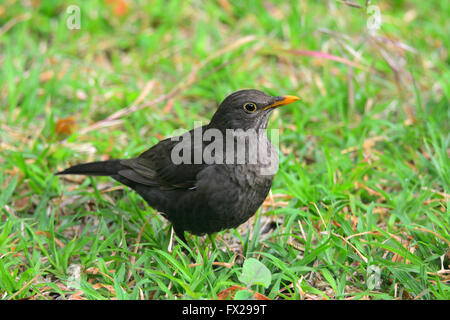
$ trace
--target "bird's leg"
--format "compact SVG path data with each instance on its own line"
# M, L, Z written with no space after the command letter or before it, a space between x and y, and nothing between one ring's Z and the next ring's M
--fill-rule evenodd
M172 253L173 247L173 241L174 229L173 227L171 228L170 237L169 244L167 249L169 253Z
M184 234L184 230L182 230L176 227L177 226L171 226L173 227L173 231L174 231L178 238L186 244L187 244L187 242Z
M172 225L171 231L169 244L168 247L168 252L172 253L173 248L174 232L178 237L178 238L184 242L186 245L187 243L187 242L184 236L184 231L182 231L178 229Z

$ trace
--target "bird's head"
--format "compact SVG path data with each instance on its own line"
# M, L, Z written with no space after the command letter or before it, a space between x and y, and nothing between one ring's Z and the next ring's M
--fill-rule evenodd
M241 129L245 130L252 129L266 129L269 116L274 109L283 105L289 104L295 101L299 100L299 97L287 95L281 96L270 96L261 91L253 89L247 89L234 92L225 98L214 115L208 127L220 129Z

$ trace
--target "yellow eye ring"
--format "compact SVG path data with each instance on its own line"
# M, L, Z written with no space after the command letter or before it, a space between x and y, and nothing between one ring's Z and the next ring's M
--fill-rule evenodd
M245 103L243 106L245 112L249 113L253 113L254 112L258 109L257 108L255 103L252 103L248 102L250 103Z

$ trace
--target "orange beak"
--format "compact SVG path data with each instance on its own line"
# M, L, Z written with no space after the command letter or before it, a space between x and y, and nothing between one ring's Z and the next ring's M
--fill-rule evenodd
M274 108L292 103L300 99L296 96L288 95L283 95L285 96L281 96L275 97L275 102L272 104L264 108L264 110L268 110L269 109Z

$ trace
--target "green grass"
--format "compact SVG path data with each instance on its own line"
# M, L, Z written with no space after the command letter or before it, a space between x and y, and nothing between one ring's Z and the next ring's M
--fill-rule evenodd
M449 139L450 60L449 55L450 3L445 1L371 1L380 8L383 23L375 36L368 36L365 1L353 1L363 6L358 9L336 1L286 1L281 4L269 1L129 1L125 15L115 13L115 3L99 1L10 1L0 4L0 299L212 299L226 297L225 290L237 285L274 299L450 299L448 188L450 184ZM269 128L280 129L280 169L274 181L270 198L254 218L236 230L220 232L216 239L219 250L214 250L207 239L190 235L187 255L178 244L169 253L170 225L134 193L106 178L56 177L52 174L72 164L84 161L135 156L179 128L190 129L196 120L206 123L221 100L234 89L257 88L272 94L296 94L303 100L274 113ZM241 283L244 260L255 257L271 271L269 287ZM66 25L68 5L80 6L81 30L69 30ZM98 122L135 103L143 107L110 123ZM304 51L323 52L347 59L343 62L307 55ZM74 123L65 134L62 125L67 117ZM101 125L94 130L89 130L94 123Z

